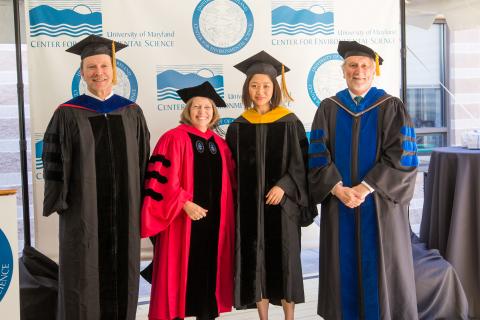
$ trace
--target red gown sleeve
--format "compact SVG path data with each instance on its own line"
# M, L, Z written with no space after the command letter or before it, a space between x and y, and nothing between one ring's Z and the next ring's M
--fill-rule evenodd
M184 203L193 199L192 191L185 190L185 166L192 165L192 161L189 161L187 154L187 142L170 130L160 138L153 152L148 164L145 176L144 199L142 206L141 217L141 237L147 237L154 236L166 229L175 218L184 213L183 208Z

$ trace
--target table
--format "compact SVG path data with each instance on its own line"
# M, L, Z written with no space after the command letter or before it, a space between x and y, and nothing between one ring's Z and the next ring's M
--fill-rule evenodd
M426 243L428 247L438 249L444 258L450 262L455 269L460 279L469 303L469 318L480 318L480 150L470 150L458 147L435 148L432 153L427 177L425 183L425 195L420 234L421 240Z

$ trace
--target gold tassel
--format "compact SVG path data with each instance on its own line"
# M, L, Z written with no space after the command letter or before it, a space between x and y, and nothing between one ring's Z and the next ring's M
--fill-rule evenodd
M281 84L281 88L283 100L287 102L291 102L295 100L289 95L288 89L286 85L285 73L285 69L283 63L282 66L282 71L281 76L282 74Z
M375 55L375 66L376 76L380 76L380 71L379 56L376 52Z
M115 86L117 83L117 78L116 61L115 47L115 43L116 42L112 41L112 68L113 74L112 78L112 82Z

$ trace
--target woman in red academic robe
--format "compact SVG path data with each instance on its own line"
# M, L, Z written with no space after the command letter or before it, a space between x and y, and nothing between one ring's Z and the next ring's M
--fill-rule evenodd
M178 94L187 104L181 116L181 125L165 133L159 140L152 154L147 170L142 211L141 231L142 237L156 236L153 274L149 316L149 320L167 320L195 316L198 320L213 319L221 313L230 311L233 303L234 222L232 184L234 165L230 151L223 139L210 129L217 124L219 117L216 107L224 107L225 103L209 83L206 82L198 86L179 90Z

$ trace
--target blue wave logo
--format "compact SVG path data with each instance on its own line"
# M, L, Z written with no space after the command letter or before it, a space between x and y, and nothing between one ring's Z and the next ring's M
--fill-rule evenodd
M86 35L95 34L102 35L102 14L99 12L93 12L89 6L83 5L74 6L73 9L62 9L60 10L48 5L40 5L29 10L30 28L30 36L33 37L42 36L57 37L63 35L74 37L78 37Z
M12 279L14 264L12 250L8 239L4 233L0 227L0 273L1 277L0 284L0 303L8 291Z
M281 6L272 10L272 35L278 35L282 34L289 35L295 35L300 34L313 35L317 34L330 35L334 33L334 15L333 11L328 11L319 5L315 5L309 9L305 9L295 10L288 6ZM318 13L311 10L320 11L323 13Z
M157 73L157 99L160 100L170 99L177 100L181 100L176 91L183 88L195 86L207 81L213 86L218 94L223 98L224 96L224 80L223 75L216 74L210 68L200 68L198 71L190 70L190 72L183 73L173 69L168 69Z
M43 145L44 143L42 138L38 138L41 140L37 140L35 143L35 167L38 171L39 170L43 169L43 163L42 159Z

